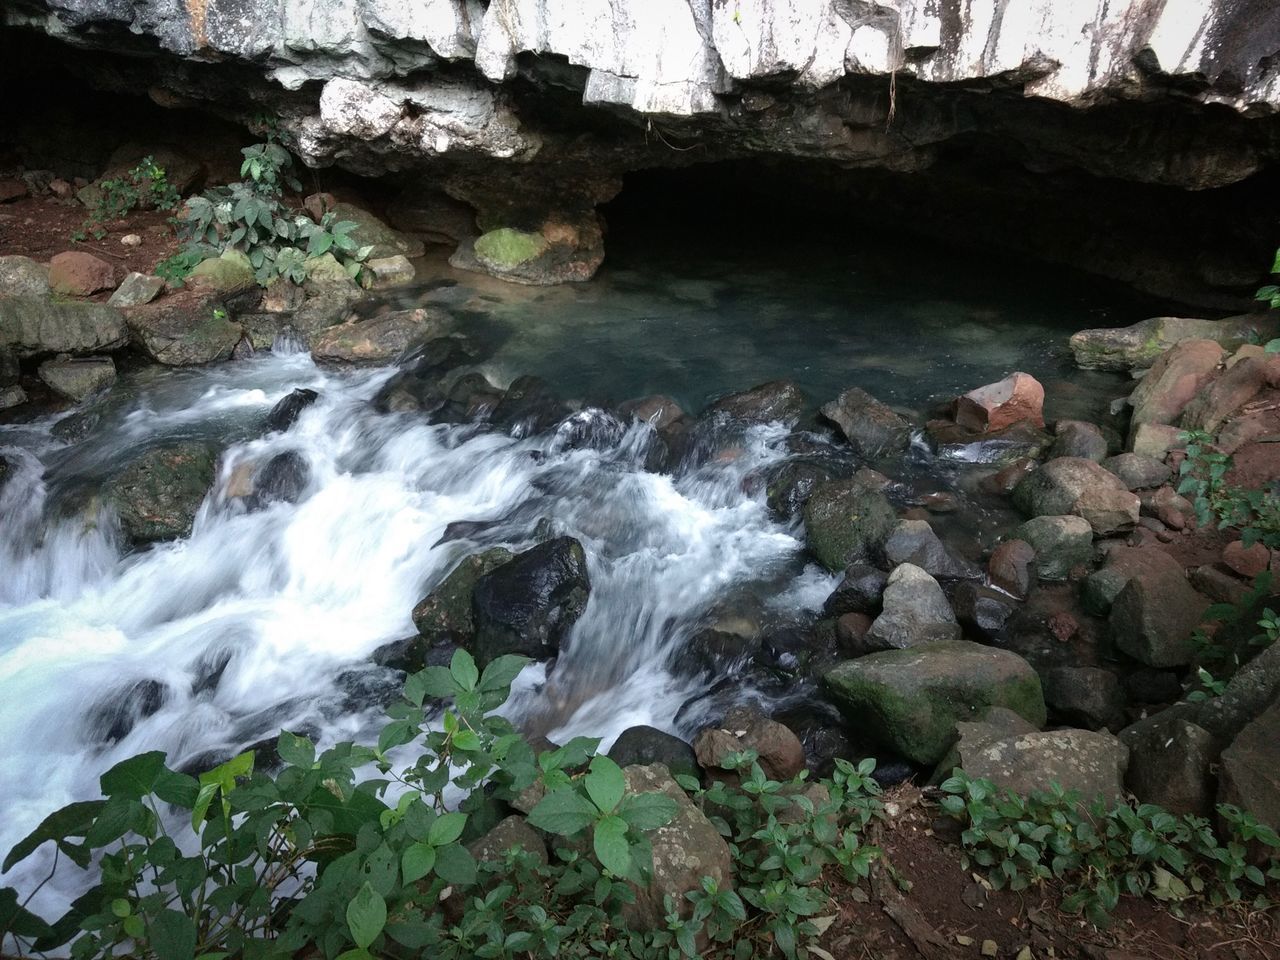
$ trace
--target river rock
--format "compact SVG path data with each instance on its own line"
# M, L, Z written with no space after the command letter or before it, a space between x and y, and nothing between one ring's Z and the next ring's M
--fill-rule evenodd
M608 752L608 756L621 767L642 766L658 763L664 764L672 774L700 778L702 772L692 746L678 737L651 726L640 725L627 728L621 733Z
M105 484L106 499L114 506L126 536L136 544L187 537L191 532L194 518L214 479L215 473L215 454L206 444L193 441L182 441L153 448L133 460Z
M399 255L408 258L422 257L426 251L422 241L393 229L369 211L348 202L339 201L329 205L329 210L334 213L336 221L351 221L357 225L349 235L358 247L373 246L370 257L374 259L389 258Z
M226 310L209 301L193 303L166 298L158 302L130 308L126 311L128 326L135 344L156 362L171 366L201 365L230 359L244 332L242 327L228 318Z
M39 378L57 394L74 402L81 402L93 394L108 387L115 381L116 373L114 362L108 357L84 357L86 358L47 360L38 367Z
M1043 679L1045 699L1050 710L1068 723L1094 730L1105 728L1120 730L1123 713L1126 702L1125 693L1118 677L1111 671L1095 667L1054 667L1045 673Z
M0 387L8 387L18 383L21 375L20 364L17 357L13 351L5 347L0 347Z
M1023 372L1015 372L1002 380L978 388L958 398L955 403L955 421L968 430L985 433L1003 430L1017 423L1029 423L1036 427L1044 427L1043 411L1044 389L1037 379Z
M1102 567L1089 575L1083 585L1081 595L1082 605L1087 612L1096 616L1108 616L1116 599L1132 577L1140 573L1153 577L1167 578L1171 583L1182 575L1182 568L1172 556L1161 550L1119 546L1110 550Z
M1219 320L1167 317L1153 318L1122 328L1080 330L1070 338L1070 347L1079 366L1088 369L1125 371L1133 368L1144 369L1152 366L1165 351L1184 340L1203 339L1215 341L1227 350L1233 350L1257 337L1264 322L1257 316L1245 315Z
M1042 790L1056 784L1065 790L1078 792L1084 804L1100 797L1110 805L1122 801L1125 795L1124 778L1129 762L1129 749L1118 739L1110 734L1075 729L1026 733L990 741L964 756L964 770L970 777L990 780L998 787L1023 795Z
M817 486L833 478L833 471L826 465L807 460L789 460L770 473L766 488L766 502L775 517L788 522L801 511L804 504Z
M1132 571L1129 579L1112 604L1109 621L1113 641L1121 651L1149 666L1160 668L1179 666L1190 663L1196 653L1191 634L1200 623L1209 604L1190 587L1180 565L1147 564Z
M1001 633L1006 623L1016 610L1016 603L1007 593L966 580L956 588L954 596L954 608L957 619L964 628L987 640L993 639Z
M1020 482L1013 494L1014 503L1029 516L1055 516L1074 514L1086 519L1095 533L1105 535L1132 528L1137 522L1140 511L1140 501L1119 478L1105 470L1092 460L1076 457L1061 457L1045 463Z
M467 849L477 861L494 864L505 864L507 853L517 849L532 856L539 864L546 865L549 861L546 845L540 834L521 815L513 814L499 821L494 827L477 839L467 844Z
M888 575L876 567L863 563L855 563L846 568L842 581L824 603L823 611L826 616L838 617L848 613L877 614L882 608L882 598L888 582Z
M981 464L1012 464L1024 459L1038 459L1053 441L1050 435L1029 421L1016 422L998 431L976 432L950 420L931 420L925 424L924 437L930 448L938 458L957 462Z
M1126 727L1118 736L1130 748L1130 763L1126 777L1126 786L1141 802L1158 804L1176 815L1206 816L1210 814L1213 798L1211 766L1218 756L1214 737L1204 729L1182 717L1160 714Z
M957 721L975 718L988 706L1009 707L1037 727L1044 725L1046 713L1039 677L1026 661L1012 653L963 640L880 652L840 664L824 676L823 685L851 727L872 734L883 746L919 765L934 765L943 757L954 738Z
M1158 487L1169 482L1171 475L1171 468L1160 459L1127 452L1103 460L1101 465L1106 470L1115 475L1132 491Z
M960 639L961 630L951 606L937 581L924 570L910 563L900 563L890 575L883 596L883 610L873 623L867 637L868 642L881 649L905 649L923 644Z
M537 545L478 578L472 591L475 633L471 649L481 667L501 655L513 653L544 661L556 654L563 639L585 608L590 589L585 553L579 541L567 537L560 537Z
M972 756L980 748L994 741L1037 731L1038 727L1013 710L997 706L983 709L973 720L959 721L956 725L956 739L947 753L937 765L930 782L935 784L940 783L959 769L967 769L966 758Z
M1067 457L1080 458L1100 462L1105 459L1108 453L1108 445L1101 429L1096 424L1077 420L1059 420L1054 425L1055 440L1048 453L1049 458L1062 458Z
M437 308L421 307L336 325L320 331L311 338L311 353L317 360L362 363L383 363L395 360L411 348L426 341L443 336L452 329L453 322L450 316Z
M412 619L420 634L429 640L458 642L474 633L472 606L473 590L480 577L511 561L515 556L504 547L495 547L463 558L433 591L415 605L412 612Z
M186 281L189 286L217 296L230 296L254 288L257 284L255 274L247 256L241 251L229 248L219 256L203 260L192 269Z
M1264 357L1250 357L1228 369L1199 391L1186 405L1179 424L1185 429L1216 433L1228 417L1254 398L1263 388L1280 386L1280 356L1269 355Z
M901 452L910 444L911 425L887 406L859 388L848 388L835 400L823 405L820 411L822 416L836 425L860 458L873 460Z
M68 251L55 255L50 262L48 278L49 287L55 295L76 297L87 296L101 290L112 289L115 285L114 268L104 260L82 251Z
M967 559L953 555L936 535L927 520L899 520L892 529L883 547L884 556L891 565L914 564L932 577L943 579L979 579L982 574L981 569Z
M724 761L730 754L741 753L748 750L756 753L762 770L771 780L788 781L805 769L805 753L800 739L789 728L751 708L735 707L728 712L721 724L706 727L695 736L693 746L698 763L715 779L719 770L719 778L724 780Z
M413 283L416 278L415 268L408 258L399 254L393 256L370 259L363 264L371 279L367 286L373 289L384 289Z
M0 256L0 297L46 297L50 295L49 268L23 255Z
M311 469L307 458L297 451L285 451L270 458L256 473L253 480L253 505L257 507L276 502L296 503L301 500L310 481Z
M512 382L493 411L489 422L517 436L531 436L542 432L552 427L564 417L568 409L565 403L544 379L533 376L520 376Z
M1023 524L1016 532L1016 537L1030 545L1035 555L1035 568L1038 577L1045 580L1063 580L1068 578L1074 568L1091 564L1093 532L1087 520L1077 516L1038 516Z
M988 576L992 585L1018 599L1025 599L1036 582L1037 574L1035 549L1025 540L1013 539L1000 543L992 552L988 565Z
M1216 341L1204 339L1188 339L1177 344L1159 356L1133 392L1129 401L1133 408L1130 424L1129 441L1131 447L1138 429L1142 424L1176 424L1188 403L1214 378L1226 353Z
M1134 430L1130 445L1133 453L1162 460L1170 451L1184 449L1186 445L1186 433L1180 427L1165 424L1143 423Z
M134 271L128 274L107 301L109 305L119 307L133 307L148 303L155 299L165 287L165 281L159 277Z
M505 397L504 391L492 385L481 373L470 373L458 378L446 392L444 405L427 417L431 423L469 423L486 419L500 404Z
M288 430L297 420L303 411L317 400L319 395L316 391L306 388L296 388L273 406L268 415L266 425L269 430L284 432Z
M1219 803L1228 803L1248 812L1273 829L1280 830L1280 700L1241 730L1228 747L1222 752L1218 797Z
M732 859L727 843L712 824L673 780L667 768L661 764L624 767L627 794L663 792L677 803L677 813L672 821L646 834L652 849L653 871L650 882L644 887L631 883L636 899L622 909L629 928L639 931L665 929L668 897L683 914L692 909L685 894L702 888L704 878L711 878L721 890L733 889Z
M729 395L716 400L703 411L702 418L721 417L744 424L762 424L774 422L794 424L805 410L805 398L797 385L790 381L780 380L762 384L746 391Z
M879 559L885 541L897 520L895 512L883 494L870 490L855 480L835 480L819 485L810 496L803 509L804 525L809 549L822 565L832 572L842 571L851 564Z
M64 353L79 355L111 352L125 346L128 341L128 333L122 313L107 305L92 303L53 302L46 299L27 297L0 297L0 347L9 347L20 357L49 353Z

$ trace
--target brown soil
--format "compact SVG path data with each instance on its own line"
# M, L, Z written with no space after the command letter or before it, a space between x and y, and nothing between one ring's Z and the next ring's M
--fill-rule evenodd
M1195 909L1179 919L1156 901L1123 898L1110 928L1104 931L1058 909L1061 892L1048 886L1018 893L990 890L978 874L962 868L960 851L951 839L951 822L913 786L905 785L886 794L886 807L899 813L880 828L874 838L902 882L897 884L886 869L879 869L869 886L852 887L836 876L831 884L836 918L821 941L838 960L910 960L914 958L981 958L984 940L996 944L995 960L1014 960L1025 947L1035 960L1052 957L1099 960L1276 960L1280 957L1280 921L1275 912Z

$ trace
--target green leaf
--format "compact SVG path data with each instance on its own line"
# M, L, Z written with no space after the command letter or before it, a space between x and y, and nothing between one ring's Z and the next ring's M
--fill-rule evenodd
M197 939L197 933L194 922L187 915L167 908L150 922L151 946L158 960L193 960Z
M192 808L191 822L193 831L199 834L209 807L221 787L217 782L201 784L195 803Z
M1273 354L1280 353L1280 338L1277 338L1270 341L1265 345L1264 350L1267 354ZM1280 288L1277 288L1276 295L1280 296Z
M12 888L0 888L0 937L5 933L10 933L17 937L32 939L49 936L54 931L43 919L28 911L20 905L17 891Z
M454 652L450 666L450 673L462 691L474 691L479 678L479 673L474 659L468 651L460 647Z
M280 756L286 763L306 769L311 768L315 761L315 746L309 738L303 736L299 736L287 731L282 731L277 742L277 750Z
M432 666L413 674L406 680L405 697L416 706L421 706L426 697L442 699L455 697L461 690L449 669L438 666Z
M182 773L169 770L165 768L157 778L153 787L153 792L157 798L167 803L173 804L183 809L191 809L198 797L199 785L195 778Z
M108 797L122 796L130 799L139 800L151 793L157 779L164 769L165 753L158 751L151 751L124 760L112 767L100 777L100 786L103 794Z
M531 662L530 658L514 655L504 655L493 660L486 667L481 678L477 689L481 692L487 693L507 690L527 664Z
M438 848L435 869L436 874L448 883L465 886L475 882L477 869L475 860L471 853L459 844L454 843Z
M595 805L582 796L573 787L562 787L548 793L533 809L528 816L528 822L535 827L556 835L567 836L578 833L595 821L599 814Z
M362 949L367 949L382 931L387 919L387 909L383 897L374 890L370 883L366 882L347 906L346 917L353 941Z
M455 842L462 834L467 818L467 814L458 812L448 812L438 817L430 826L428 832L427 842L436 847Z
M592 759L589 772L585 775L584 782L588 795L602 813L612 813L617 807L625 793L625 776L616 762L606 756L597 756Z
M415 842L408 847L402 856L401 868L403 876L403 881L406 885L413 883L430 873L436 861L436 851L429 843Z
M601 865L619 877L626 877L631 871L632 858L626 835L628 828L626 822L619 817L610 815L602 818L596 823L593 840L593 847Z
M626 796L618 807L618 815L624 819L632 829L639 831L649 831L665 825L675 817L677 810L677 804L673 799L661 792L650 792Z
M103 800L92 800L73 803L49 815L29 834L17 843L9 852L0 868L0 872L7 872L11 867L25 859L45 842L52 840L61 845L68 838L86 836L94 821L105 805Z

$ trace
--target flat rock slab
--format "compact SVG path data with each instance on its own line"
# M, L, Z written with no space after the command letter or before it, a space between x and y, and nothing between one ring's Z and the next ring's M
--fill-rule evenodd
M14 255L0 257L0 297L46 297L50 294L49 271L47 267L25 256Z
M21 357L44 353L93 354L110 352L122 348L128 343L129 335L123 315L114 308L103 304L57 302L31 297L0 298L0 346L8 346Z
M98 391L110 386L116 380L116 368L110 357L90 357L81 359L47 360L38 369L39 378L56 393L69 400L80 402Z
M1075 729L1025 733L990 741L963 756L964 771L971 777L990 780L997 786L1023 795L1044 790L1055 784L1068 791L1077 791L1085 804L1100 797L1112 804L1122 800L1125 792L1124 779L1129 762L1129 748L1111 734Z
M396 359L418 344L450 332L453 326L453 319L443 311L430 308L417 308L328 327L311 337L311 351L316 360L355 363L385 363Z
M121 283L108 300L109 305L120 307L131 307L149 303L156 298L164 288L165 282L159 277L137 272L130 272Z

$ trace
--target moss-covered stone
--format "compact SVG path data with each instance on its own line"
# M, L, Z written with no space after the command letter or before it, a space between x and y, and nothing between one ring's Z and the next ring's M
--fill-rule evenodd
M1039 677L1027 662L1014 653L966 641L934 643L912 649L883 651L840 664L825 675L822 684L849 724L865 730L891 751L919 765L937 764L956 737L956 722L976 719L990 706L1006 707L1040 728L1047 718Z
M511 560L514 555L506 548L496 547L464 558L429 595L419 602L412 611L413 622L422 636L432 641L457 639L470 636L474 631L472 611L472 592L479 578Z
M108 482L106 489L107 499L115 508L126 536L136 542L151 542L190 536L195 515L214 479L216 457L214 451L203 443L187 441L155 448L139 456Z
M884 495L853 479L827 482L819 485L806 501L803 512L805 530L809 549L822 565L833 572L842 571L852 563L869 560L877 556L898 518Z
M487 232L476 240L474 246L477 259L488 268L498 270L510 269L538 257L548 249L548 242L542 235L505 227Z
M195 266L189 276L189 282L193 285L218 294L229 294L250 288L256 284L254 271L246 255L238 250L228 249L218 257L204 260Z

